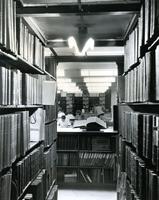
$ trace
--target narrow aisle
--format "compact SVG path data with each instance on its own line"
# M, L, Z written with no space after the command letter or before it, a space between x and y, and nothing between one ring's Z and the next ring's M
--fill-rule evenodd
M117 199L117 195L116 191L110 190L111 191L107 190L109 191L101 190L88 190L72 189L59 189L58 192L58 200L115 200Z

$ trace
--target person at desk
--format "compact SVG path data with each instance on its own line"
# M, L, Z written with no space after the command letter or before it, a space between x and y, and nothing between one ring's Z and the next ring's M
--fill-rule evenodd
M106 123L107 126L105 115L105 114L101 106L95 106L94 111L95 115Z
M66 117L67 123L68 121L68 126L69 128L73 127L73 126L75 119L74 115L72 114L67 114Z
M67 128L69 125L68 120L67 122L65 113L61 112L58 114L57 126L61 128Z

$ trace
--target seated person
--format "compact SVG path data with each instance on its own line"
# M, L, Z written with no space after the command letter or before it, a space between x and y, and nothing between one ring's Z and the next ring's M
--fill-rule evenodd
M81 111L79 110L76 111L75 119L77 120L81 120Z
M58 114L57 126L63 128L67 128L69 125L67 119L66 121L66 117L65 113L61 112Z
M105 113L104 112L102 107L100 106L95 106L94 111L95 115L106 123Z
M67 114L66 117L66 119L68 123L68 127L73 127L73 126L75 119L74 115L72 114Z

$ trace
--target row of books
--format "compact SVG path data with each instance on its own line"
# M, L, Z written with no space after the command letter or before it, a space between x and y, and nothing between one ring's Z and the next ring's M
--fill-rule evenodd
M45 182L47 177L46 176L46 170L42 170L31 184L28 190L28 193L31 194L34 200L43 200L45 199L47 194L47 190Z
M134 112L125 112L123 113L122 132L123 138L125 138L127 142L132 143L132 144L136 149L137 154L146 158L151 161L152 164L156 166L156 170L159 171L159 136L158 138L159 132L159 116L154 114L146 114Z
M116 180L112 177L114 177L114 174L112 169L105 169L107 170L101 169L80 169L80 177L79 175L80 182L85 183L94 184L92 183L97 184L111 184Z
M12 175L12 180L14 184L14 187L12 187L12 199L15 200L22 194L24 189L28 184L31 181L35 178L38 172L42 169L43 165L43 145L40 146L40 147L36 149L28 155L25 158L18 162L13 170Z
M113 138L107 137L107 138L100 136L93 137L91 136L80 136L79 140L76 134L76 136L69 135L69 137L66 135L61 135L59 136L58 137L58 141L57 145L58 149L69 150L77 150L78 148L78 139L79 141L79 149L82 150L102 151L106 151L111 152L109 151L113 152L115 149L115 139Z
M45 146L47 146L51 145L54 141L55 139L56 141L57 135L57 122L55 121L51 122L50 124L46 124L45 127L45 141L44 139Z
M111 152L109 151L113 152L115 149L115 142L114 138L108 137L107 138L104 136L94 136L96 137L88 136L81 136L79 140L80 140L79 143L79 147L81 150L85 150L100 151L106 151Z
M0 199L3 200L9 200L11 195L11 186L12 176L12 172L10 171L4 175L0 176Z
M68 135L70 136L66 135L58 135L57 145L57 149L62 150L77 150L78 148L78 136L76 135Z
M74 97L74 94L70 93L67 93L66 96L66 112L69 113L73 113Z
M114 154L96 153L79 153L79 165L82 166L101 166L107 168L114 168L115 164L115 159L116 155Z
M154 0L147 0L141 5L140 16L139 14L138 22L136 27L129 36L125 46L125 58L124 71L127 71L129 68L131 66L138 61L138 58L142 57L143 53L143 46L149 43L150 39L155 38L157 35L158 37L159 23L159 16L158 18L159 12L159 5L158 1ZM144 52L145 54L145 49Z
M42 76L38 75L22 74L19 70L15 69L11 69L11 67L9 66L3 67L5 66L1 66L0 69L0 83L1 87L0 92L0 104L3 105L12 105L31 104L42 104Z
M128 41L127 39L126 44L124 48L125 55L124 60L124 71L127 71L131 65L132 66L135 63L137 63L139 55L138 50L139 52L139 35L138 26L136 26L136 27L129 36Z
M144 161L133 152L130 147L126 146L126 152L125 161L126 165L125 170L130 181L132 186L136 192L140 199L149 200L151 200L158 199L159 195L159 189L158 191L159 185L159 176L152 170L148 168L147 167Z
M44 169L46 169L46 187L48 191L51 186L54 180L56 180L56 174L57 176L56 167L57 156L56 151L56 143L54 143L48 150L44 152Z
M159 27L159 4L157 0L147 0L149 1L145 1L145 3L143 7L144 10L143 15L144 21L143 21L145 29L144 39L144 43L147 44L150 39L155 35L158 33Z
M0 104L3 105L17 105L22 104L22 74L19 70L15 69L11 69L8 65L7 68L6 68L2 66L0 68L0 86L1 84L0 93Z
M0 44L8 50L14 53L16 53L16 2L13 0L1 0L0 5Z
M45 56L45 70L55 78L56 78L56 71L57 73L56 64L56 59L53 58L53 53L52 55L48 57L49 56Z
M57 117L56 110L56 106L54 105L46 105L45 108L45 123L48 123L56 119Z
M34 104L42 104L42 92L43 80L43 76L39 75L23 74L22 81L22 103L27 105Z
M23 200L42 200L46 199L46 196L47 198L47 200L56 200L57 198L57 185L54 185L54 186L50 192L49 190L50 194L47 196L47 191L48 191L46 187L45 180L46 182L46 170L42 170L39 174L31 184L29 187L28 192L24 197Z
M126 187L125 198L128 200L140 200L140 199L137 195L135 191L129 181L127 179L126 183Z
M63 153L59 152L58 154L57 165L62 166L77 166L78 164L78 154L76 153L71 153L73 152L67 153Z
M105 107L105 93L99 93L99 105Z
M31 64L32 64L38 67L43 70L44 70L45 63L44 52L44 47L40 40L38 38L34 33L32 33L25 21L22 17L18 17L20 18L17 18L17 32L18 50L18 54L27 61Z
M28 149L29 148L30 136L29 114L29 112L27 111L22 111L24 112L19 112L12 114L8 114L0 115L0 139L1 137L0 144L0 170L9 166L15 161L17 157L23 156Z
M83 93L83 109L88 110L89 108L89 96L88 95L84 95Z
M154 101L158 101L159 99L159 92L158 88L159 80L159 69L158 71L159 65L159 58L158 60L159 52L159 46L156 46L158 47L154 50L146 53L144 57L141 60L140 64L135 68L129 72L128 73L125 77L125 102L137 102Z

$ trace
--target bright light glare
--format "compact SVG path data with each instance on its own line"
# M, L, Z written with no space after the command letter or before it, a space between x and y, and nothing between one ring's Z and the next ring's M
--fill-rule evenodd
M73 88L77 88L77 86L75 84L74 86L75 82L73 85L70 85L69 83L69 85L65 83L66 84L58 84L58 88L61 89L66 89Z
M116 78L115 80L115 77L100 77L102 78L96 77L85 77L84 80L84 82L102 82L106 83L107 82L112 83L110 82L115 82Z
M75 38L72 36L68 38L68 44L69 48L74 49L75 53L75 54L79 54L79 52L80 54L79 49L77 45Z
M58 70L57 71L57 77L64 77L65 75L64 70L60 70L62 69Z
M66 88L60 89L63 91L69 93L81 93L81 90L77 87L75 88Z
M92 89L88 89L88 92L91 93L103 93L107 91L107 89L97 89L99 90Z
M85 55L88 50L93 50L94 48L94 40L91 38L89 38L85 44L82 50L81 54L84 55Z
M91 70L87 69L81 69L81 76L117 76L117 69L103 69L105 70L101 69L94 69L96 70L89 69Z
M88 89L92 89L93 91L93 89L97 90L100 89L98 90L103 89L108 89L108 87L106 86L87 86Z
M70 49L74 49L75 55L78 56L84 56L88 50L93 50L94 48L94 40L93 38L89 38L86 42L81 52L80 52L78 47L77 44L77 43L74 37L72 36L68 38L68 45Z
M71 83L73 81L71 79L67 78L58 78L57 80L57 84L64 83Z
M108 87L112 85L111 84L110 82L108 83L101 83L99 82L95 83L91 82L93 83L86 83L86 86L90 87L89 86L95 87L98 86L104 86Z

